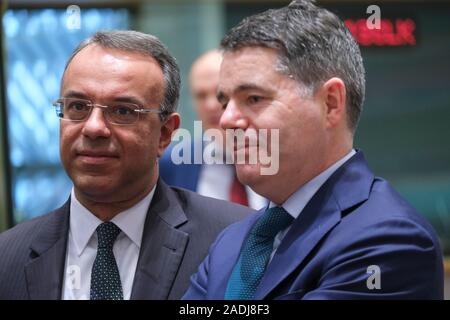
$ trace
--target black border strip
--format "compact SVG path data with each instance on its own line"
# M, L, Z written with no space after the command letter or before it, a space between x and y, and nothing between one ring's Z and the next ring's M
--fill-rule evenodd
M12 200L12 186L11 171L10 154L8 132L8 115L6 103L6 56L5 52L6 48L4 41L3 30L3 15L6 10L6 3L0 7L0 63L2 67L0 69L0 113L3 123L0 124L0 128L2 135L2 141L0 141L4 149L2 154L5 165L0 170L4 170L6 205L5 204L6 212L6 227L8 228L12 227L14 222Z

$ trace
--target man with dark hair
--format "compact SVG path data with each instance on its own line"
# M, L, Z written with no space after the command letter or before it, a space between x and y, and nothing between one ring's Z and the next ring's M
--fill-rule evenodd
M179 127L180 117L176 110L180 87L179 69L175 60L161 42L154 36L132 31L97 32L79 46L68 61L61 84L61 98L54 103L60 122L60 152L63 165L74 185L70 198L63 207L41 217L22 223L0 235L0 299L178 299L187 289L190 277L207 253L209 245L223 228L252 211L244 207L200 196L188 191L169 187L159 178L158 159L170 142L172 133Z
M239 180L272 201L267 209L225 229L212 246L209 254L191 280L191 286L184 297L192 299L443 299L443 276L442 253L434 230L388 183L371 172L361 151L353 149L353 139L364 100L364 69L359 49L343 22L332 13L305 0L292 2L289 6L265 12L245 19L228 33L222 42L224 56L220 74L218 97L224 109L220 125L225 129L246 131L268 129L279 134L279 170L274 176L260 175L263 164L236 164ZM251 143L241 148L235 148L235 155L243 151L247 155L254 151Z

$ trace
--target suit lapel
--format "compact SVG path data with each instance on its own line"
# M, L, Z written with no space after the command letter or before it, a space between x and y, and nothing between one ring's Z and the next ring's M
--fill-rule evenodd
M317 244L335 225L339 223L341 216L340 211L335 204L334 199L326 199L326 195L319 195L309 203L295 221L278 248L271 262L268 266L261 281L260 285L255 295L255 299L262 299L274 289L280 282L301 265L305 258ZM318 205L322 200L323 205Z
M131 299L167 299L175 277L177 273L188 242L188 233L176 229L187 221L176 194L159 179L153 199L146 217L143 236L138 263L134 279ZM64 206L54 212L44 224L30 246L32 259L25 267L26 280L30 299L61 299L66 251L69 225L70 197Z
M25 272L29 297L34 300L39 299L61 299L62 288L66 248L69 223L69 218L70 198L62 207L51 214L33 241L31 247L31 255L32 259L25 267Z
M177 229L181 225L188 221L180 205L176 194L159 179L156 190L146 218L138 263L134 279L131 299L167 299L184 254L189 238L187 233Z
M255 294L255 299L262 299L266 297L288 276L295 271L301 272L301 266L307 256L318 244L325 235L339 223L345 211L368 199L370 190L374 177L367 165L362 152L358 152L353 157L337 170L317 192L294 222L278 248L272 260L268 266Z
M187 171L186 169L188 175L192 175L188 178L190 179L184 178L184 179L191 182L192 184L192 191L196 192L198 188L198 185L200 177L200 173L203 165L200 163L198 163L194 160L199 160L195 158L195 152L199 147L201 151L202 156L203 154L203 141L201 140L195 140L193 145L191 147L191 164L186 165Z

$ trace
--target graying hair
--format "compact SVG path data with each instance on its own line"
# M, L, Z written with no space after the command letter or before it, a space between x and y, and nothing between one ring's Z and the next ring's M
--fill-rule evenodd
M343 80L346 87L347 109L347 124L351 131L355 133L359 120L365 93L365 72L359 47L342 21L334 14L325 9L315 6L314 1L302 0L291 1L288 6L278 9L272 9L245 19L229 31L220 44L224 51L235 51L244 47L260 46L277 49L279 57L279 65L275 67L279 72L292 76L308 94L312 94L325 82L333 77L338 77Z
M132 52L137 52L151 57L155 59L161 67L164 77L165 84L164 93L164 97L160 107L162 111L160 115L162 121L170 114L176 111L180 92L180 72L175 58L169 52L163 43L155 36L136 31L126 30L114 30L112 31L101 31L96 33L91 37L85 40L81 43L75 49L69 59L65 67L65 71L76 54L86 47L93 44L97 44L105 48L109 48Z

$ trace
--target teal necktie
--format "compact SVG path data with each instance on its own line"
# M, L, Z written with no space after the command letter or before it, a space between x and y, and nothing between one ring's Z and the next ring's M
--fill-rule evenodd
M123 294L119 271L116 262L113 252L113 246L116 239L121 230L113 222L106 222L99 225L96 230L98 238L98 245L97 254L93 266L91 276L90 299L93 300L123 300Z
M248 300L254 298L254 294L260 282L270 258L273 248L274 239L278 232L285 229L292 223L293 219L286 210L281 207L272 207L266 211L256 222L252 228L244 244L238 261L234 268L230 277L225 295L225 300Z

